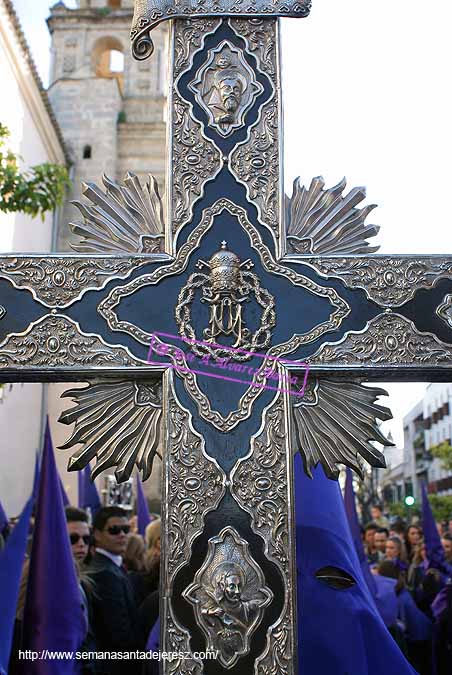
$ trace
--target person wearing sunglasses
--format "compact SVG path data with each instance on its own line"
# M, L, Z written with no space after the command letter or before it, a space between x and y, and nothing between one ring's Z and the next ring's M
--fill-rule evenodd
M80 652L89 652L94 653L97 648L96 641L92 626L92 600L94 589L87 567L87 562L91 538L88 515L83 509L67 506L65 511L68 533L77 576L79 584L82 605L86 618L87 632L83 641L79 649ZM83 661L80 671L81 675L91 675L98 672L93 659Z
M90 575L95 585L95 593L93 603L93 626L98 650L102 652L128 652L145 649L137 625L137 608L132 585L128 574L123 566L123 559L127 546L130 530L127 512L119 506L101 507L96 513L93 520L93 533L96 550L89 566ZM138 662L111 659L96 664L97 670L112 675L139 675L142 665Z
M66 507L65 511L68 531L73 557L79 565L85 564L88 553L91 539L88 521L88 515L84 510L73 507Z

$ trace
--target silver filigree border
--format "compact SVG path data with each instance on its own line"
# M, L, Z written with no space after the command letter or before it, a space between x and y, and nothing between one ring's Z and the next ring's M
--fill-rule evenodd
M181 528L182 519L181 515L188 503L187 498L181 499L182 490L176 495L178 503L179 514L169 513L168 507L165 512L164 521L166 532L175 532L175 528L171 521L176 517L178 528L179 536L175 535L168 540L170 548L165 554L165 588L170 589L177 572L189 561L193 540L203 531L205 514L217 508L226 491L226 475L215 459L208 455L205 449L205 439L194 429L191 412L181 404L176 394L171 371L166 371L164 378L164 390L169 392L163 396L164 408L166 451L164 459L164 502L167 506L172 502L171 495L176 488L173 472L177 463L182 464L181 460L173 456L174 452L175 439L173 435L175 424L174 414L172 410L173 405L185 420L185 426L187 433L183 449L192 464L188 465L193 469L193 476L185 476L184 481L198 477L201 471L202 461L211 470L213 483L209 483L212 493L212 504L199 513L200 524L196 526ZM203 489L208 489L208 485L203 485ZM199 461L195 462L196 455ZM185 469L189 466L184 464ZM177 558L182 558L177 562Z
M341 366L361 369L367 365L376 373L378 368L388 368L401 369L405 366L418 370L427 369L433 365L437 368L450 369L452 361L452 344L444 343L432 333L419 331L413 322L402 315L388 309L369 321L361 331L347 331L339 342L326 342L313 354L304 360L317 371L323 367L329 370L333 367L339 371ZM395 325L389 326L392 321Z
M162 608L159 615L165 617L161 624L161 638L160 643L162 647L161 651L170 652L179 654L176 658L163 660L163 673L166 675L202 675L204 672L203 662L199 657L194 658L190 649L190 635L188 631L179 624L174 614L170 598L163 598ZM185 656L189 654L189 659ZM179 656L182 652L183 656Z
M86 368L86 362L92 361L89 365L94 370L109 370L113 367L134 367L146 365L149 371L158 370L132 354L128 348L120 345L110 345L99 335L82 331L78 322L65 315L53 310L50 314L46 314L30 324L22 333L9 333L0 345L0 370L15 367L25 370L39 367L38 361L42 361L41 367L68 373ZM39 345L38 336L33 344L33 334L47 323L54 324L41 339L46 341ZM66 345L69 331L72 331L79 344L72 342ZM63 358L62 345L65 346L67 356L63 365L58 365L58 361ZM62 333L54 332L59 322ZM86 351L88 346L91 351ZM91 341L91 345L86 344Z
M189 433L198 438L200 443L199 447L202 457L216 470L221 481L221 491L210 507L200 513L201 521L200 526L186 532L186 539L181 548L177 541L177 537L167 536L171 531L171 521L174 516L167 507L164 511L162 522L163 527L162 536L167 545L162 547L161 565L162 591L160 606L162 645L165 651L183 651L190 652L190 634L177 622L172 610L172 585L177 572L189 562L193 541L203 530L205 517L208 512L217 508L226 490L226 475L215 459L209 456L205 450L205 439L195 431L192 421L192 414L179 401L174 388L173 373L168 370L163 374L163 394L164 446L166 450L163 457L163 478L162 503L169 504L171 488L171 465L175 459L171 457L172 439L172 423L170 411L172 402L187 417ZM177 665L173 668L170 661L168 672L175 675L202 675L203 667L201 659L193 659L176 660L172 663ZM172 557L177 546L185 552L185 557L171 568L168 561ZM178 649L173 648L178 645Z
M419 289L432 289L440 279L452 279L452 258L446 258L440 255L424 256L395 255L391 256L380 254L366 256L361 255L345 256L341 255L324 257L298 254L289 254L284 257L283 262L302 264L309 266L324 278L334 277L339 279L348 287L354 289L359 288L365 291L367 298L382 307L399 307L413 298Z
M70 306L79 300L89 291L94 290L98 291L103 290L108 283L117 279L123 280L128 278L135 270L147 264L158 262L164 262L171 259L166 253L135 256L125 255L121 256L91 255L55 254L30 256L25 254L4 255L0 259L0 278L6 279L18 290L26 290L30 292L35 300L45 307L63 309ZM89 274L99 279L99 283L82 287ZM108 269L109 265L118 269Z
M239 32L238 19L230 18L228 22L231 28L246 44L247 53L255 57L257 68L261 74L265 75L271 83L273 91L272 96L261 105L258 116L255 123L248 127L246 138L231 151L230 170L236 180L245 187L248 200L256 206L259 222L266 227L271 234L279 258L283 255L285 243L284 202L284 192L283 187L284 181L283 144L282 113L282 104L280 86L280 73L281 53L280 28L278 19L271 20L267 18L266 22L274 27L273 33L275 44L275 59L274 70L270 72L261 53L256 54L250 43L249 37ZM252 144L252 138L263 121L265 115L274 107L276 108L277 124L277 149L279 169L278 180L278 223L269 223L260 201L251 198L251 189L249 181L240 179L232 167L234 158L241 149L245 149Z

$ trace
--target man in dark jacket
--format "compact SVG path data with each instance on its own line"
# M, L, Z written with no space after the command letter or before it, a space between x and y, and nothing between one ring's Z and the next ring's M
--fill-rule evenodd
M98 650L112 652L131 652L144 649L143 641L137 626L137 611L132 587L127 573L122 565L122 557L126 549L130 527L128 523L127 512L119 507L114 506L98 509L93 522L93 532L96 550L89 567L95 587L93 607L93 626ZM110 674L133 675L140 672L140 661L117 657L98 665L98 669Z

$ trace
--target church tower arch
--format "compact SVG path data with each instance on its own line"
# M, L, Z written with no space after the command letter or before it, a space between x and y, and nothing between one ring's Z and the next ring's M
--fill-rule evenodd
M98 77L113 77L119 72L123 72L124 68L124 49L122 43L117 37L111 36L105 36L97 39L93 46L92 53L92 66L94 74ZM122 55L122 59L118 58L118 55Z
M124 51L122 43L117 37L109 36L105 36L97 39L93 46L91 57L92 63L92 70L95 77L106 78L114 78L117 80L121 93L123 93L124 83Z

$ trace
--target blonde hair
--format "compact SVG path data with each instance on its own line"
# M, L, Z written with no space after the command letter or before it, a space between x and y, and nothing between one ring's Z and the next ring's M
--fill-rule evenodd
M130 534L128 540L127 547L124 556L124 562L128 570L140 572L144 567L144 561L145 547L143 539L140 534Z
M147 572L153 572L158 568L160 561L160 553L156 545L161 536L161 519L157 519L148 524L145 531L145 540L147 548L146 548L144 564Z
M413 548L413 554L412 561L414 565L419 565L421 564L423 560L422 555L422 549L424 548L425 544L424 539L421 539Z
M149 550L155 548L157 540L161 537L161 520L160 518L153 521L147 525L145 532L145 538L146 548Z

